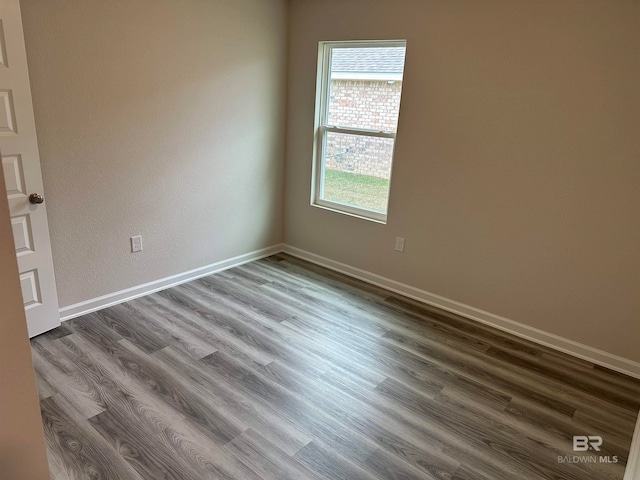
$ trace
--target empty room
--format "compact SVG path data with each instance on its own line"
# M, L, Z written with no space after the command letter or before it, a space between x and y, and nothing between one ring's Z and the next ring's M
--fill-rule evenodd
M625 0L0 0L0 145L3 178L0 199L0 480L640 480L640 1Z

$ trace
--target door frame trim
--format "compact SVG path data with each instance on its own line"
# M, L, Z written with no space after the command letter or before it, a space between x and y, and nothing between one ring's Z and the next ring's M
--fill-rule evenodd
M631 445L626 467L625 474L622 480L640 480L640 413L639 413Z

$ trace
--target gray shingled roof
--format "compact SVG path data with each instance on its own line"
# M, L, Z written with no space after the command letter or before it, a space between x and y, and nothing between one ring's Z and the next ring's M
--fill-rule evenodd
M372 47L370 48L334 48L332 51L332 63L331 72L337 72L379 73L402 73L405 59L405 47Z

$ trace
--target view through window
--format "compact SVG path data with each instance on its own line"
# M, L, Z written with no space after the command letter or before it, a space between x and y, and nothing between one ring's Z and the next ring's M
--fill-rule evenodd
M405 41L372 41L368 42L324 42L320 44L319 93L317 111L317 125L316 170L314 204L385 222L389 195L393 155L398 122L406 48Z

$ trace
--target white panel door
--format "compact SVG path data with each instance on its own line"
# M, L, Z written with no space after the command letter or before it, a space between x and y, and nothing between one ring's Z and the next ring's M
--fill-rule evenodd
M9 202L14 239L29 333L31 337L59 326L60 322L45 203L37 203L44 200L44 195L28 72L19 0L0 0L0 146L3 174Z

